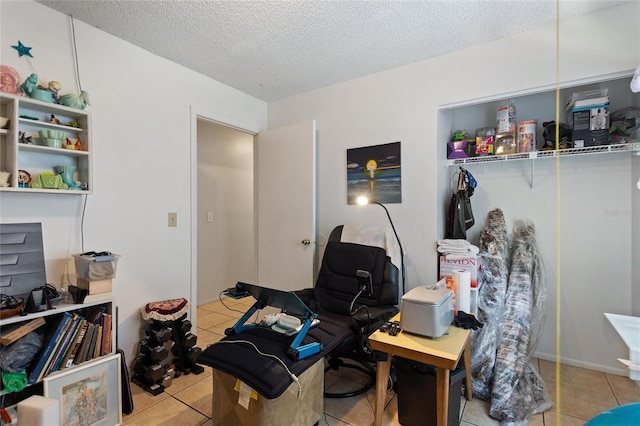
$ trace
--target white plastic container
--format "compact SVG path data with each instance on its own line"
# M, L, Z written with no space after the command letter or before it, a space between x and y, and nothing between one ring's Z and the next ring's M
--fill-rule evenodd
M437 338L444 334L453 321L453 307L452 292L448 289L441 287L433 288L428 288L425 286L421 286L408 291L401 299L401 315L400 324L403 331L433 338Z

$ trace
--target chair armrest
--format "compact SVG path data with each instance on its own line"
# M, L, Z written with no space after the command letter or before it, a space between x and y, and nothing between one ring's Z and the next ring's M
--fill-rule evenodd
M352 316L353 324L354 328L359 328L372 326L374 329L379 327L384 322L388 320L399 312L398 308L394 306L370 307L372 306L362 306L357 308Z

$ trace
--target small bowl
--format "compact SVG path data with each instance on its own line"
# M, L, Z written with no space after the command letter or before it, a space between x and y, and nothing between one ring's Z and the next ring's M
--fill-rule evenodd
M61 148L62 146L63 139L46 138L42 138L44 145L54 148Z
M0 117L0 129L7 127L9 120L7 117Z
M65 132L53 130L40 130L39 133L42 139L58 139L63 140L66 136Z

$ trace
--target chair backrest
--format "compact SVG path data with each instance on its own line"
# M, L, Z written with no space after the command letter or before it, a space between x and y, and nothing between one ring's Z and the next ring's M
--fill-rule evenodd
M360 285L356 273L359 270L370 272L373 289L373 296L369 297L366 291L359 296L354 306L362 305L369 306L381 306L398 305L399 273L398 268L392 264L384 249L377 247L351 243L339 242L339 231L334 230L329 238L324 254L314 292L317 300L324 309L333 312L346 315L350 314L349 310L351 303L360 290Z

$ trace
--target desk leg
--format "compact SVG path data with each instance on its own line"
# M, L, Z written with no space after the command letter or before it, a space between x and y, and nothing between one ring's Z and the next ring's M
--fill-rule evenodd
M437 395L437 426L447 426L448 418L449 389L450 381L450 370L443 368L437 368L436 373Z
M387 353L387 361L378 361L377 365L376 386L375 414L374 421L374 426L381 426L382 422L386 392L392 359L392 355Z
M465 390L467 400L472 400L472 375L471 352L471 341L470 337L467 341L464 354L464 366L466 370L466 385L465 383L466 392Z

